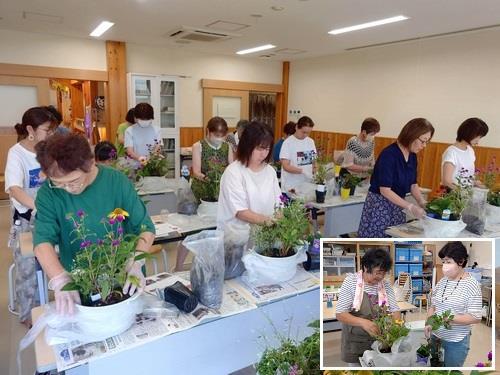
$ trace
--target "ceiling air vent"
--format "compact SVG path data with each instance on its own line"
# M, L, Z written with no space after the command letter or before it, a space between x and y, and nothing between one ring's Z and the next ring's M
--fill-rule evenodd
M182 26L166 34L167 37L171 39L202 42L211 42L231 39L231 38L235 37L239 37L242 35L216 30L211 30L186 26Z

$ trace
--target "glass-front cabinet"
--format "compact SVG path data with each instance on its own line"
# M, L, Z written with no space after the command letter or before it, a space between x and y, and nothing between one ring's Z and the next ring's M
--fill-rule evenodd
M154 116L153 125L159 127L163 143L163 152L169 163L169 171L166 177L173 178L178 178L180 175L180 155L179 132L179 126L177 118L178 98L178 90L176 78L165 75L153 75L128 73L128 104L130 109L137 104L143 102L151 104L154 110Z

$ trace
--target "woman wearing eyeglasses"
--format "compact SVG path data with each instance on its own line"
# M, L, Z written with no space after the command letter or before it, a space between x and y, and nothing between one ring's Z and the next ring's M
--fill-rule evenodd
M468 354L472 324L480 323L482 318L482 296L480 283L464 270L468 260L467 250L461 242L450 242L443 247L438 254L442 261L443 278L438 282L432 294L431 307L428 311L427 317L449 311L453 314L453 319L449 322L452 328L448 329L442 327L433 333L431 325L426 325L425 330L426 337L431 338L434 346L439 344L444 350L444 367L462 367Z
M36 298L37 288L34 258L22 258L18 239L21 232L31 231L30 222L35 209L35 196L44 179L41 175L40 165L36 159L35 148L38 142L42 141L56 128L56 121L52 114L44 107L34 107L24 113L21 123L14 126L18 136L18 143L11 147L8 152L5 174L5 190L10 196L13 215L12 225L10 233L9 244L13 251L16 268L16 293L18 304L17 308L21 322L28 326L31 326L31 310L36 304Z
M443 154L442 159L442 185L451 189L456 185L458 177L466 180L464 181L472 181L475 173L475 155L473 147L478 145L480 139L486 135L489 129L486 123L482 120L478 118L468 118L458 128L457 133L456 142L448 147ZM460 171L465 171L461 176L459 173Z
M35 255L49 278L49 288L55 291L56 306L59 313L72 313L74 304L80 302L78 292L60 290L72 279L67 272L71 270L73 260L80 248L80 243L76 240L72 222L67 219L67 215L82 210L85 214L85 225L89 231L96 234L98 238L105 238L106 232L101 220L118 207L131 214L123 223L124 233L141 234L141 227L145 227L135 250L147 252L153 243L155 230L144 204L138 196L134 188L125 175L118 171L102 165L96 165L89 143L85 137L76 134L62 135L57 134L36 146L37 158L48 180L39 190L36 201L37 210L36 223L33 240ZM139 261L129 266L128 275L137 277L143 286L145 281L141 269L142 265ZM122 292L133 294L136 288L132 287ZM56 243L59 247L59 258L54 249Z
M434 129L431 123L423 118L416 118L411 120L404 126L395 142L384 149L379 156L375 164L373 173L370 181L371 185L369 189L363 209L358 232L358 237L373 238L387 237L385 231L388 227L405 223L406 221L405 209L418 218L424 217L425 213L424 208L426 203L421 194L417 181L417 153L423 150L434 134ZM417 205L408 202L404 199L409 192L415 198Z

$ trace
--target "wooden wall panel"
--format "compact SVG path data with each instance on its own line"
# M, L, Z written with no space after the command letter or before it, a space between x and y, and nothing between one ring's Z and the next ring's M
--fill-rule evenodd
M113 141L119 124L123 122L126 116L128 110L127 105L127 90L126 67L126 48L124 42L106 41L107 66L108 72L107 99L106 104L108 105L107 114L109 121L106 128L106 133L108 138Z

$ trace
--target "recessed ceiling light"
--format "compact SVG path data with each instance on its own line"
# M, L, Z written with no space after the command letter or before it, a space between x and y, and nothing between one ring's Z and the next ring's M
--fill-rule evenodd
M281 11L285 9L283 6L273 6L270 8L274 11Z
M329 34L336 35L348 32L355 31L359 30L373 27L387 24L402 21L409 18L403 15L400 15L393 17L374 21L347 27L338 29L335 29L328 32Z
M256 52L271 49L277 47L271 44L267 44L265 45L264 45L248 49L238 51L236 54L242 55Z
M89 35L93 37L98 37L102 35L104 33L115 24L112 22L106 21L104 21L100 23Z

